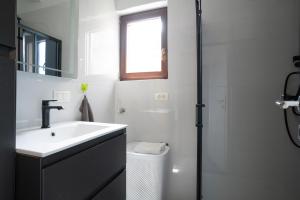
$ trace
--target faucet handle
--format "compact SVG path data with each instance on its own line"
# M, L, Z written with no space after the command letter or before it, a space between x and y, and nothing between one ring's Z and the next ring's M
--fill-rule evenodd
M42 100L42 105L47 106L48 106L50 102L55 102L59 100Z

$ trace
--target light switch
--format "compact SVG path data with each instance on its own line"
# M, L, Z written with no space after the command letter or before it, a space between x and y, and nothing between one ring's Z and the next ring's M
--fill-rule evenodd
M166 92L163 92L159 93L155 93L154 97L155 101L168 101L169 99L169 94Z
M71 92L69 91L58 91L54 90L53 93L53 99L58 100L58 102L64 103L66 102L70 102L71 100Z

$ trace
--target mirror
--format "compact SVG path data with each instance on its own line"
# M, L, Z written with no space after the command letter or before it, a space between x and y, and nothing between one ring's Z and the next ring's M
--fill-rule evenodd
M19 53L18 52L20 64L18 64L18 70L24 71L46 75L49 75L61 77L61 69L62 71L61 63L61 59L62 53L61 51L62 41L58 39L45 34L34 30L21 24L20 23L18 29L20 32L19 34L22 38L18 40L19 44L17 45L21 48L18 49Z
M78 14L79 16L78 0L17 0L18 29L17 32L17 45L18 59L17 64L18 70L43 75L47 75L59 77L76 78L77 76L77 46L78 24Z

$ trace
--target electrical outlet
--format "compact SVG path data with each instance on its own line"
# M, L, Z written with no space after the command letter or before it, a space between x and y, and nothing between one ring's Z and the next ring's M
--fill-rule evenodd
M71 92L69 91L58 91L54 90L53 93L53 99L58 100L58 102L64 103L65 102L70 102L71 100Z
M162 93L155 93L154 97L155 101L168 101L169 99L169 94L165 92L160 92Z

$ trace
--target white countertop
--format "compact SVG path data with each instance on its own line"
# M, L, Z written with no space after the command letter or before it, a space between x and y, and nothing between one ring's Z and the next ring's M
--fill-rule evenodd
M17 153L23 154L36 157L45 157L50 155L80 144L100 137L111 133L120 130L125 129L128 125L118 124L113 124L90 122L81 122L77 121L75 122L70 122L53 124L51 128L43 129L36 127L27 129L17 130L16 145L16 149Z

